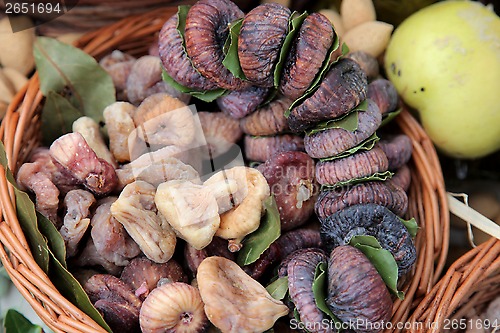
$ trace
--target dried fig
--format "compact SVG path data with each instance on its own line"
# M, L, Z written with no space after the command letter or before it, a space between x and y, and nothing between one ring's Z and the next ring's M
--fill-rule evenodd
M234 262L225 258L212 256L205 259L198 268L197 277L201 297L205 305L205 312L211 322L223 332L262 332L271 328L276 320L288 313L288 308L281 302L272 298L263 286L249 276Z
M202 261L206 258L210 256L218 256L226 258L230 260L235 261L236 257L234 252L229 251L228 246L228 241L218 237L214 237L211 242L208 246L201 250L197 250L193 247L188 244L186 244L184 251L184 256L185 262L189 270L193 275L193 277L196 276L197 270Z
M283 135L264 137L245 136L244 141L244 150L247 159L254 161L264 162L277 153L287 151L304 151L304 139L299 136L288 134Z
M131 114L135 114L136 107L129 103L125 102L115 102L104 109L103 114L109 138L109 147L115 159L119 162L130 162L130 154L128 144L128 138L135 128L135 126Z
M368 81L374 80L380 73L379 64L376 58L369 54L363 51L354 51L356 52L351 52L346 55L346 58L353 60L359 65L367 77Z
M329 320L321 310L317 308L313 288L313 284L315 276L316 267L321 263L327 263L328 259L326 255L320 249L303 249L295 252L290 256L287 269L289 292L291 298L299 314L300 320L311 333L330 333L334 331L330 325L324 325L324 320Z
M171 332L200 333L204 332L208 326L209 322L203 308L203 303L198 289L188 284L181 282L174 282L161 285L155 289L149 294L144 302L140 312L140 325L143 333L167 333Z
M375 204L361 204L348 207L333 214L325 218L320 219L321 223L321 227L320 231L323 244L329 252L334 248L339 246L348 244L352 236L366 235L375 237L383 248L391 252L395 259L398 266L398 275L401 276L409 272L413 266L417 258L416 249L410 234L397 215L396 215L385 207Z
M348 59L344 59L333 65L314 94L298 105L291 109L288 121L291 130L297 132L304 130L313 126L319 122L339 117L347 113L360 103L366 98L367 88L367 77L358 64L352 60Z
M372 135L381 124L381 114L376 104L372 101L368 99L368 105L366 111L359 112L358 121L358 126L356 130L352 132L341 128L337 128L329 129L305 136L304 143L306 151L312 158L324 158L334 156L354 147Z
M387 287L375 268L361 251L351 246L339 246L332 251L328 262L328 294L326 302L332 313L342 321L359 333L374 333L381 332L385 323L390 321L393 304Z
M111 77L116 88L118 92L126 90L127 79L136 60L134 57L128 54L124 53L119 50L115 50L102 58L99 63L103 68Z
M239 122L232 118L221 112L199 112L198 115L208 147L210 153L210 157L215 158L227 152L236 142L240 140L243 134L239 126Z
M177 82L189 88L197 90L212 90L217 88L217 84L201 75L193 66L184 49L182 37L177 29L178 21L178 16L174 15L170 19L166 21L161 30L159 36L159 56L166 72Z
M217 99L217 104L222 112L235 119L240 119L250 114L256 110L259 105L263 103L268 93L269 89L255 86L251 86L243 90L233 91Z
M316 165L316 180L321 184L332 185L352 179L366 177L378 172L383 172L388 170L388 162L385 153L379 147L375 147L367 151L362 151L344 158L332 160L333 161L319 161Z
M280 52L288 30L289 18L291 14L291 10L277 3L266 3L256 7L246 14L241 26L240 33L238 39L238 55L241 67L246 78L255 85L266 87L272 87L274 83L274 70L279 58Z
M293 43L284 66L279 88L280 91L284 96L294 100L302 96L313 81L326 58L331 47L335 37L335 33L331 23L328 18L319 13L314 13L305 18L301 26L297 37Z
M406 164L396 170L392 178L387 180L387 181L391 182L394 186L398 186L402 188L404 191L408 191L411 181L411 172L409 167Z
M150 259L158 263L163 263L169 261L174 252L176 244L176 236L169 224L162 215L157 211L154 200L155 196L155 187L143 181L137 181L126 186L121 193L118 199L112 204L110 209L112 216L122 224L130 235L139 246L144 254Z
M271 189L271 193L274 195L280 216L282 230L289 230L304 224L314 212L314 207L316 191L317 187L314 181L314 161L306 154L302 152L289 151L275 154L258 168L267 180Z
M118 266L104 258L103 256L99 254L93 241L92 238L89 238L85 246L81 252L78 256L74 261L74 264L78 267L99 266L103 268L107 273L114 275L119 275L123 267Z
M315 204L315 211L318 217L324 218L347 207L358 204L365 203L375 203L386 207L399 216L403 216L408 207L408 199L407 195L403 189L389 182L375 181L362 183L350 187L335 189L321 192Z
M386 155L389 162L389 170L395 170L401 167L408 162L411 157L413 149L412 143L409 137L403 134L401 134L391 138L387 140L382 140L378 143L379 147L383 150Z
M96 201L94 197L91 193L84 190L72 190L65 195L64 204L66 208L66 213L64 217L63 225L59 231L66 245L66 253L67 257L71 257L75 255L78 249L78 246L87 229L90 224L90 208Z
M383 114L395 111L398 106L399 100L398 92L394 86L389 80L383 79L378 79L371 82L368 87L367 97L375 102L379 108L380 112Z
M219 87L230 90L240 90L249 86L248 83L234 76L222 63L224 56L223 47L229 33L228 25L232 22L244 16L243 12L232 2L228 0L200 0L190 8L186 18L185 29L185 36L186 48L188 55L196 69L204 76L217 83Z
M284 114L287 109L291 105L292 101L286 98L279 98L259 109L255 112L241 119L240 126L244 133L256 136L263 136L283 133L289 131L287 119Z

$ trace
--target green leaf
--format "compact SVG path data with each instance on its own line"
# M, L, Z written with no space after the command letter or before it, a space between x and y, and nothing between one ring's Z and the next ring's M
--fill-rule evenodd
M337 128L341 128L348 131L353 132L358 129L358 120L359 112L364 112L367 108L367 102L368 101L364 100L356 107L348 113L346 115L320 123L313 129L305 132L308 136L325 130Z
M224 50L227 46L227 51L225 51L225 57L222 63L234 76L243 80L246 80L246 76L245 76L241 67L238 55L238 38L241 27L244 18L240 18L230 24L228 37L224 46Z
M378 136L377 136L375 132L374 134L364 141L362 142L358 145L352 148L337 155L320 159L320 161L329 161L338 159L350 156L354 154L359 151L365 150L366 151L372 149L379 140L380 140Z
M283 300L285 297L288 291L288 277L286 276L277 279L266 287L266 289L268 292L274 299L279 300Z
M213 90L200 91L194 90L188 87L182 85L177 82L162 68L162 79L177 90L183 93L187 93L196 98L201 100L205 102L211 102L219 97L223 96L229 92L226 90L221 88Z
M97 310L92 304L88 296L81 285L74 277L62 264L50 250L50 265L49 278L63 296L73 304L83 311L97 323L106 330L111 333L112 331Z
M67 269L66 258L66 248L65 243L61 235L52 222L44 216L38 212L36 212L39 230L47 240L47 244L50 250L54 255L59 262Z
M243 239L243 248L238 252L237 263L241 266L248 265L256 261L265 250L275 241L279 238L281 230L281 225L279 213L274 196L270 196L263 202L266 212L258 229Z
M56 139L61 136L72 131L72 125L75 120L84 115L84 114L70 103L71 102L54 91L50 91L47 96L46 100L44 104L41 119L42 124L41 128L43 140L46 145L48 145Z
M414 217L409 220L404 220L403 218L399 217L400 220L404 225L412 237L414 237L417 235L419 228L419 227Z
M395 111L384 114L383 117L380 127L384 126L391 121L402 112L402 108L396 110Z
M42 327L33 324L19 312L13 309L9 309L6 314L4 321L5 333L43 333Z
M177 30L180 36L181 36L183 48L184 53L187 54L187 52L185 42L185 26L187 14L189 10L192 7L189 5L180 5L182 6L178 6L177 17L178 18L177 25ZM188 58L190 61L189 57Z
M383 249L375 237L363 235L361 236L353 236L350 240L349 244L361 250L374 266L380 275L390 291L394 293L399 299L404 299L404 293L398 290L397 286L398 276L398 269L397 264L392 254L387 250Z
M331 311L326 303L327 292L328 276L327 262L321 262L316 266L314 278L312 288L314 295L315 301L317 308L321 310L325 314L332 320L336 323L342 324L341 322ZM334 327L340 327L342 326L336 325Z
M279 85L283 69L285 63L290 50L292 46L292 43L295 39L304 20L308 15L307 11L301 14L295 11L291 15L289 19L288 26L288 32L284 40L283 44L281 48L279 57L274 70L274 86L276 89Z
M349 180L336 183L337 184L329 185L323 185L321 186L321 190L331 190L338 187L349 186L355 185L360 183L372 181L384 181L392 177L393 173L390 171L386 171L384 172L377 172L369 176L349 179Z
M45 96L48 96L50 92L64 93L69 102L83 115L91 117L98 123L103 122L103 117L102 113L104 108L116 101L115 96L115 88L111 77L97 62L94 58L76 47L60 42L55 39L46 37L38 37L34 44L34 56L40 80L40 89ZM57 113L52 115L45 115L57 119L62 119ZM71 128L71 124L65 124L64 128ZM44 108L44 111L50 112L51 109ZM62 132L60 127L58 132Z

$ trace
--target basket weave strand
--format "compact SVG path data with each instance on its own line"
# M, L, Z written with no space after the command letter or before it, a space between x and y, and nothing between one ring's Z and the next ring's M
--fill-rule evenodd
M393 309L392 322L404 322L411 316L414 309L432 289L439 277L444 266L448 246L449 228L449 219L443 179L438 158L431 142L421 127L408 111L402 111L396 122L401 131L411 138L414 150L410 164L412 183L409 194L409 204L408 217L415 217L421 229L416 238L418 257L412 277L405 280L400 287L406 294L405 300L396 300ZM0 168L0 241L5 248L0 248L0 257L15 285L49 327L56 332L105 332L96 323L62 296L38 266L32 256L16 215L13 187L6 180L5 170ZM40 116L43 97L39 89L38 78L36 74L15 98L9 107L0 129L0 138L5 144L10 169L15 173L31 152L40 143ZM145 54L166 19L176 12L176 8L164 8L146 14L133 16L84 36L75 44L98 59L115 49L137 55ZM395 326L385 332L400 332Z

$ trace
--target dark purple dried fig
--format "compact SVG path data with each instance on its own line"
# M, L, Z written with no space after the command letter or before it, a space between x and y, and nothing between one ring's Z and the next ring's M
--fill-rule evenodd
M222 112L235 119L240 119L254 112L265 99L268 93L269 89L255 86L252 86L246 89L238 91L233 91L228 94L218 98L217 103Z
M292 254L287 267L289 292L291 298L299 314L301 322L308 328L309 332L316 333L330 333L334 331L330 325L324 325L324 320L329 320L326 316L316 305L315 296L312 288L315 276L316 266L321 263L327 263L328 259L324 252L318 249L303 249L297 251Z
M165 263L161 264L156 263L146 258L142 257L133 259L124 269L121 274L121 280L128 284L135 292L136 296L140 297L143 301L147 296L157 285L160 279L167 279L171 282L187 282L187 277L184 273L181 266L177 262L172 259Z
M352 179L366 177L378 172L383 172L388 170L388 163L386 155L380 148L375 147L367 151L362 151L350 156L343 158L330 161L321 161L316 164L316 180L321 184L328 184L333 185L339 182L343 182Z
M292 101L286 98L279 98L268 104L242 119L241 118L240 126L244 133L256 136L263 136L283 133L289 131L288 123L284 114L287 109L291 105Z
M407 135L401 134L390 139L386 139L382 140L378 143L379 146L385 153L389 162L389 170L395 170L401 167L408 162L411 157L413 148L411 140Z
M379 65L377 59L370 54L363 51L356 51L350 53L346 55L346 58L353 60L358 64L366 75L369 81L373 80L380 74Z
M243 73L248 80L256 85L266 87L272 87L274 83L274 70L277 63L280 52L288 30L288 23L291 13L290 9L276 3L266 3L256 7L246 14L241 27L238 42L238 55Z
M212 90L218 87L216 83L204 77L194 68L185 51L183 45L183 40L177 29L178 19L177 15L174 15L165 23L160 32L159 37L159 55L166 72L177 82L189 88L197 90Z
M287 151L304 151L304 139L299 136L287 134L268 137L259 137L245 136L244 143L244 151L248 160L264 162L277 153Z
M324 158L334 156L354 147L372 135L381 124L381 115L377 106L374 102L368 99L367 110L359 112L358 121L358 128L353 132L340 128L329 129L315 133L311 135L306 135L304 142L307 153L314 158Z
M196 69L203 75L216 83L221 88L232 90L240 90L249 86L249 83L242 80L236 77L222 64L224 57L223 47L229 33L228 27L230 23L244 16L244 13L232 2L228 0L200 0L190 8L186 18L185 29L185 36L186 48L188 55Z
M265 273L267 269L280 262L281 261L293 252L299 249L315 247L321 247L321 240L319 231L307 229L297 229L284 233L273 243L270 246L259 258L256 262L244 267L244 269L252 278L257 279Z
M387 287L375 268L361 251L351 246L339 246L333 250L329 258L328 281L328 295L326 302L333 314L343 322L354 328L357 333L377 333L382 331L385 323L389 322L391 317L393 304Z
M114 332L139 332L139 314L142 303L140 299L136 296L131 288L125 283L119 279L111 275L103 274L97 274L88 279L84 285L84 289L93 303L97 310L101 312L105 320Z
M401 187L405 192L408 191L411 181L411 173L410 169L407 164L403 165L403 166L396 170L392 178L388 179L387 181L391 182L393 185Z
M386 207L399 216L403 216L408 208L408 198L406 192L401 188L389 182L373 181L350 186L321 192L315 204L315 212L319 218L324 218L347 207L358 204L365 203L375 203Z
M279 88L280 91L284 96L294 100L302 96L313 81L326 58L335 38L335 33L331 23L328 18L319 13L314 13L305 18L301 26L297 37L294 41L287 59L284 66Z
M398 108L399 98L398 93L392 82L385 79L378 79L371 82L368 87L367 97L375 102L378 106L381 113L382 114L388 113L396 110L397 106Z
M267 180L271 190L271 194L274 195L280 216L282 230L289 230L304 224L314 212L315 195L317 187L314 182L314 161L306 154L302 152L290 151L278 153L274 155L258 168Z
M328 252L334 248L339 246L348 244L352 236L365 235L375 237L383 248L389 251L394 257L398 266L398 275L402 276L411 270L417 258L416 251L412 238L408 231L398 216L385 207L375 204L361 204L348 207L329 216L321 220L321 226L320 230L322 241Z
M193 278L196 275L198 267L202 261L206 258L210 256L217 256L226 258L233 261L236 259L235 253L228 250L228 241L218 237L214 237L211 243L202 250L198 250L188 244L187 243L184 249L184 257L187 267L192 274Z
M292 108L288 119L290 130L298 132L304 130L313 126L319 122L336 118L345 114L362 102L366 98L367 88L367 80L366 76L357 63L349 59L343 59L333 66L328 72L318 88L313 95L308 98L299 105Z

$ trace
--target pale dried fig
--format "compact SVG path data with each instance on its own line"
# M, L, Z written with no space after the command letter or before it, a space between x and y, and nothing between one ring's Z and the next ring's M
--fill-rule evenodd
M208 147L210 153L210 157L213 158L217 157L227 152L235 143L241 139L243 133L240 128L238 121L221 112L199 112L198 115Z
M135 114L136 107L128 102L115 102L104 109L103 114L109 137L109 148L115 159L119 162L130 162L130 154L128 144L128 140L129 136L135 128L135 125L131 116L131 114Z
M18 70L21 74L25 75L29 74L34 67L35 63L33 53L33 47L36 37L34 28L25 29L14 33L12 31L12 26L23 27L32 27L33 23L28 16L11 16L9 17L4 17L0 22L0 45L4 46L0 50L0 64L4 67L9 67Z
M349 30L365 22L375 21L376 17L376 13L374 5L372 0L342 0L340 7L340 14L342 15L342 19L343 25L346 30Z
M276 320L288 313L288 308L280 301L274 299L261 284L249 276L234 262L225 258L213 256L205 259L198 268L197 279L201 297L205 305L205 312L211 322L223 332L245 333L250 332L262 332L271 328Z
M347 45L351 52L359 51L363 51L375 57L379 57L386 48L391 36L394 27L390 24L378 21L369 21L359 25L345 33L343 40Z
M122 91L126 89L127 79L136 60L133 56L129 55L118 50L114 50L114 51L107 55L102 58L99 63L103 68L111 77L117 91Z

